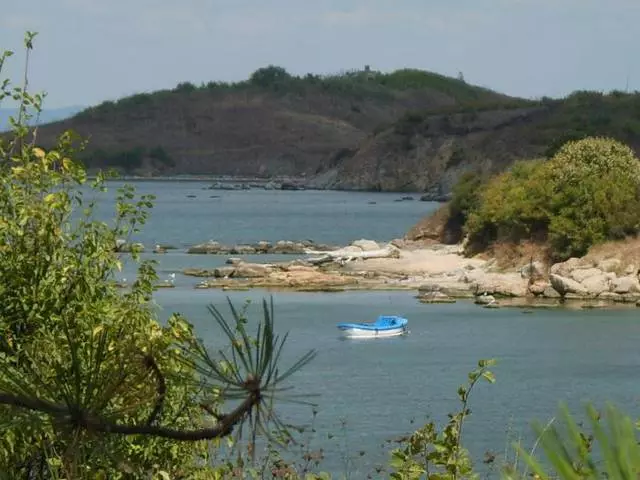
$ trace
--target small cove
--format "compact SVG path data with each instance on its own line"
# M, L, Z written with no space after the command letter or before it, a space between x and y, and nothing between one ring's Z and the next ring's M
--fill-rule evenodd
M635 309L603 310L537 309L526 315L523 309L482 310L467 300L447 305L421 305L410 292L274 293L277 331L290 333L287 360L315 348L319 357L292 379L297 392L317 394L318 413L312 447L325 449L324 469L342 473L345 440L354 459L352 478L364 478L373 465L389 460L381 445L388 439L411 432L430 415L440 424L446 421L446 413L456 408L456 390L480 358L497 358L496 385L480 384L471 401L472 415L465 430L467 445L478 462L488 449L501 454L508 442L530 435L529 422L537 418L544 422L556 414L558 402L565 401L579 415L586 400L601 404L608 399L637 415L640 396L636 378L640 359L640 323ZM206 182L137 182L140 193L156 193L156 207L138 239L151 248L155 243L172 244L180 248L163 255L143 254L157 260L160 279L188 267L212 268L225 262L226 256L187 255L183 247L212 239L228 244L244 242L311 239L317 242L344 244L361 237L385 241L402 236L414 223L438 205L415 201L396 202L400 194L301 191L295 192L254 191L226 192L204 190ZM215 346L221 335L205 309L210 302L224 308L227 296L237 303L252 299L252 311L259 315L258 303L272 293L264 291L231 292L193 289L198 279L177 274L175 289L159 290L155 296L163 320L172 312L180 312L194 323L200 336ZM411 334L403 338L352 342L338 339L335 322L369 320L382 313L402 314L410 320ZM303 425L311 420L311 409L284 403L279 407L286 420ZM293 256L246 256L247 260L272 261L287 260ZM134 267L128 263L122 275L133 279ZM104 202L98 216L107 216L111 204Z

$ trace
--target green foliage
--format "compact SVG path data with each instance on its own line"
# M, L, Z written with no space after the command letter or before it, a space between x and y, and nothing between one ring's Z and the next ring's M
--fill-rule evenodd
M633 421L610 404L606 407L604 419L590 404L587 408L587 416L593 433L587 433L582 430L564 405L561 408L561 417L565 428L561 429L554 424L544 427L538 423L534 423L534 430L538 436L539 443L543 450L548 467L544 466L532 453L525 452L520 445L514 446L527 463L527 470L521 473L511 468L504 469L503 478L509 480L530 478L527 473L530 469L535 477L544 480L552 479L573 480L602 479L619 480L637 478L640 471L640 446Z
M515 164L506 172L496 177L482 189L481 200L469 216L466 226L469 236L470 251L481 251L494 241L518 242L522 240L549 241L552 257L559 260L582 255L593 245L609 239L618 239L640 231L640 163L631 150L615 140L602 138L588 138L583 140L566 143L550 161L522 161Z
M120 169L126 172L131 172L144 166L145 159L149 160L153 166L164 168L170 168L176 165L175 161L162 146L158 146L148 149L144 147L138 146L129 149L121 150L112 150L98 149L82 153L76 156L86 164L109 169Z
M248 319L230 304L233 322L228 322L215 307L210 310L230 346L213 357L183 317L174 314L165 327L158 323L152 298L156 276L152 262L140 262L137 277L130 290L122 293L113 280L124 258L139 262L135 249L126 258L115 251L118 239L130 239L146 222L154 197L137 195L129 185L119 189L112 223L94 220L95 202L85 200L85 190L96 193L105 190L103 173L90 185L85 171L76 160L76 138L69 132L63 133L54 149L45 150L35 145L35 137L25 125L33 110L40 111L42 97L29 94L25 87L13 87L8 80L1 84L0 99L11 97L21 104L11 137L0 139L0 351L0 471L9 478L221 478L220 470L207 462L220 439L248 427L252 436L274 431L282 438L288 433L273 410L273 402L282 390L281 384L314 357L311 351L288 369L278 368L285 339L274 334L272 305L263 304L263 317L253 338L247 332ZM233 411L223 412L228 399L237 403ZM33 34L26 35L27 53L31 49Z
M453 243L457 243L463 238L464 230L464 226L467 222L469 215L479 207L481 188L485 180L479 173L469 172L465 172L459 179L452 189L452 196L449 205L449 211L445 227L449 238L449 242Z
M90 161L92 165L96 165L100 167L109 168L121 168L127 171L132 171L143 166L145 155L145 148L141 147L135 147L130 149L114 151L109 151L102 149L97 149L90 153L83 155L85 161Z
M174 92L179 93L188 93L193 92L197 90L197 88L193 83L189 82L180 82L173 90Z
M160 146L156 146L149 151L148 155L152 160L155 164L159 164L161 166L170 167L174 167L176 164L174 159L168 154L164 148Z
M471 479L476 478L468 451L462 445L462 433L465 420L471 413L469 406L469 397L477 382L482 379L491 383L495 383L495 378L489 368L495 364L495 360L481 360L476 369L470 372L467 385L459 386L458 395L460 403L460 410L449 415L449 420L446 426L440 432L434 422L429 422L410 436L404 447L391 451L392 459L390 464L393 470L390 477L396 480L450 480L467 478Z
M456 104L443 109L443 113L455 112L460 109L474 111L478 110L528 105L532 102L524 100L510 99L488 89L470 85L460 80L431 72L414 69L403 69L388 73L369 70L351 70L336 74L318 75L309 73L299 76L290 74L282 67L271 65L257 69L251 74L249 79L233 83L212 81L200 86L187 82L180 83L174 89L134 95L120 99L116 102L108 101L77 114L78 117L114 113L114 107L128 108L146 104L167 95L205 91L212 93L254 90L258 89L283 94L291 93L300 94L316 92L348 96L356 100L368 98L393 98L405 91L431 90L443 93L452 97ZM354 105L354 112L358 113L359 107Z
M640 94L615 91L608 94L593 92L580 91L575 92L564 99L550 102L543 100L542 105L548 108L549 113L532 127L530 133L532 141L536 144L544 145L547 149L544 155L548 158L552 158L561 146L570 141L596 136L613 138L619 141L627 143L635 143L640 131Z
M252 73L249 79L250 84L265 88L274 88L283 84L290 80L292 77L284 68L271 65L267 67L261 68Z

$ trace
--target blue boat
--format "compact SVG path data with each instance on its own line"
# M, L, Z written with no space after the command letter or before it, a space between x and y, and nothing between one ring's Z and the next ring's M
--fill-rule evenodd
M381 315L375 322L349 323L340 323L336 326L341 330L343 336L349 338L368 338L389 337L401 335L408 333L408 320L403 317L397 316Z

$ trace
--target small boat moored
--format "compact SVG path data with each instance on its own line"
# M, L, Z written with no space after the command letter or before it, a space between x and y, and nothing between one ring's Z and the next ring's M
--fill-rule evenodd
M408 321L405 317L382 315L375 322L361 323L340 323L336 326L341 330L343 336L347 338L368 338L391 337L401 335L408 333Z

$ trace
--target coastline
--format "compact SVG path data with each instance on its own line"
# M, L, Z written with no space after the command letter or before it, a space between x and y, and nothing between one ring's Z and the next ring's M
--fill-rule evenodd
M350 192L395 194L416 197L411 200L439 203L446 203L451 199L449 194L444 195L408 190L396 190L392 189L384 190L361 188L336 188L328 186L323 186L304 177L275 176L271 177L261 177L197 174L186 174L182 175L151 176L135 175L121 175L105 180L109 182L205 182L210 182L211 186L206 188L212 190L230 190L234 191L257 190L319 191L340 192ZM87 176L89 181L95 181L97 177L94 173Z
M183 275L201 279L195 287L201 289L246 290L256 288L280 291L337 293L347 291L414 291L418 301L425 304L452 303L461 299L472 300L484 308L514 307L530 309L539 308L616 308L634 306L640 301L639 265L609 251L600 255L590 255L551 265L536 260L513 268L499 268L495 258L464 257L462 245L427 244L398 239L386 244L362 239L343 247L284 241L274 243L262 242L252 245L223 246L214 241L193 246L186 252L194 256L194 265L199 255L227 256L226 265L212 269L188 268L182 271ZM255 253L268 255L275 253L295 256L291 261L248 263L238 256ZM157 246L154 253L161 254L167 252L164 247Z

